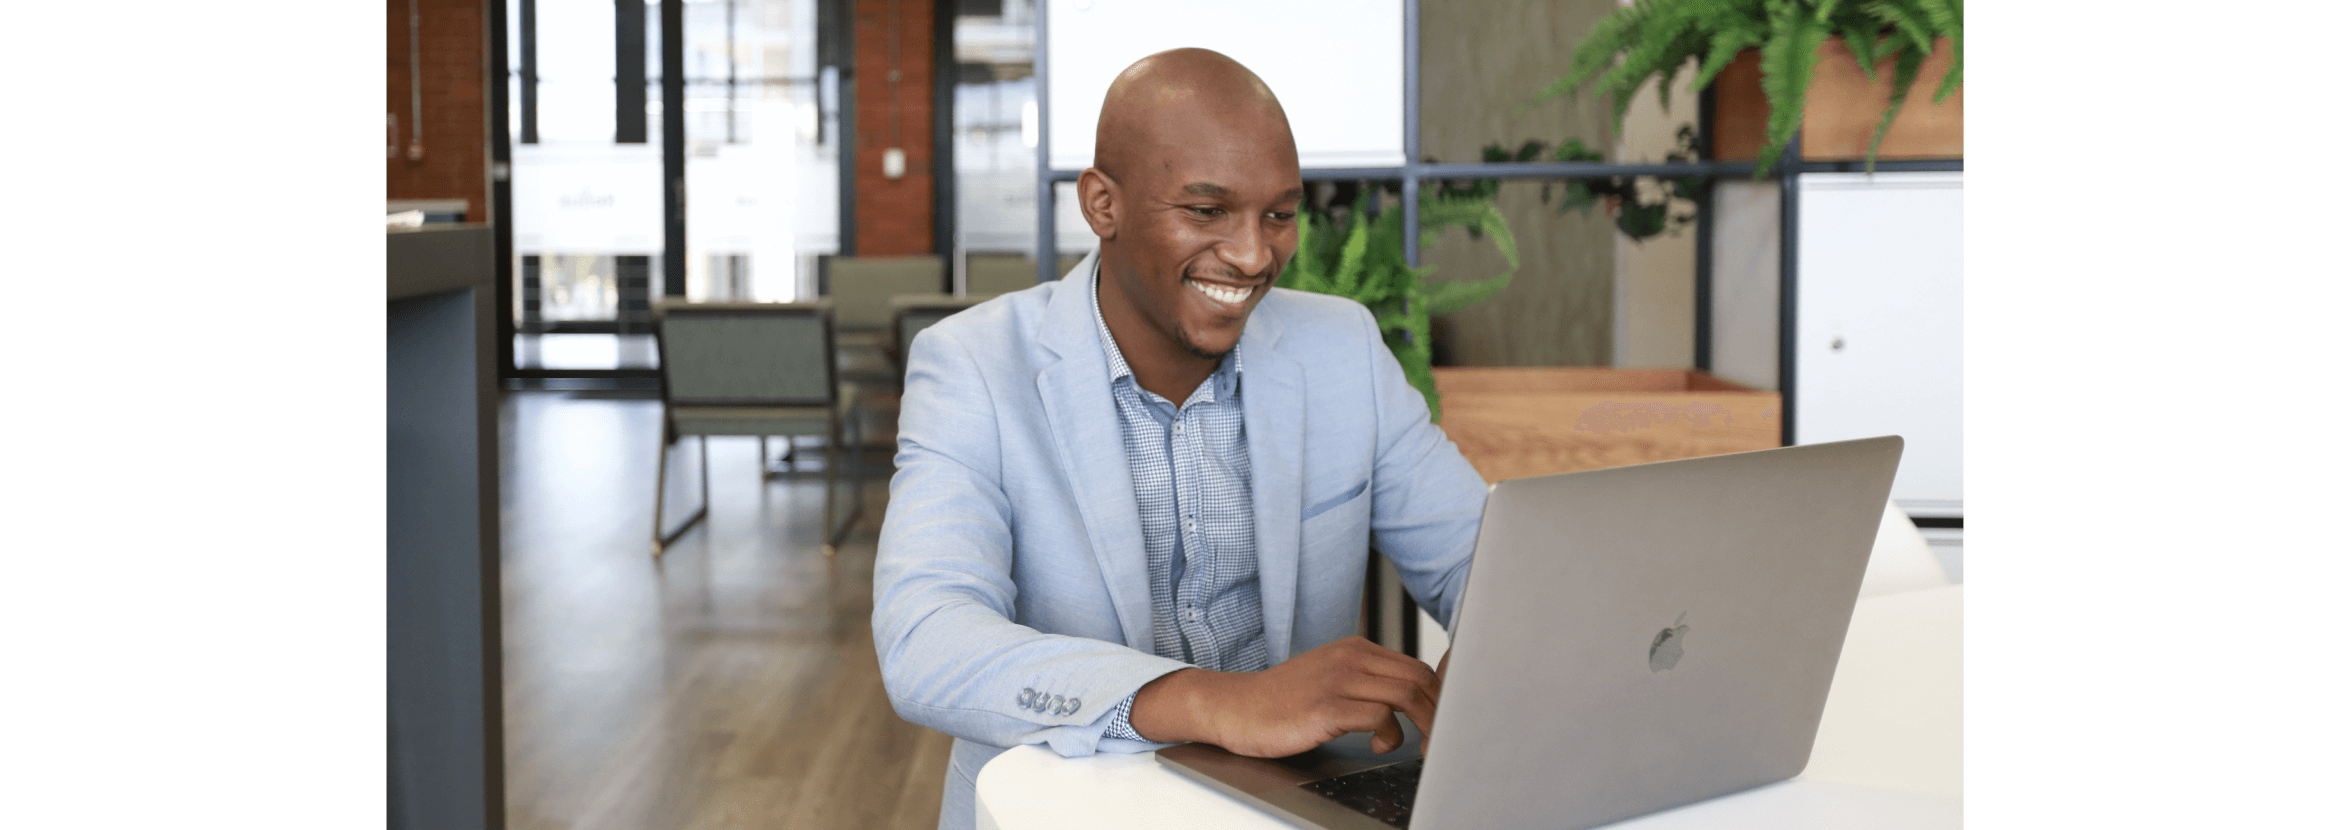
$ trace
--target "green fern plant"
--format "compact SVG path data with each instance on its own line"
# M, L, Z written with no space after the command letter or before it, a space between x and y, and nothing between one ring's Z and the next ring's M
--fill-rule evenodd
M1648 77L1657 76L1660 103L1669 104L1673 79L1692 58L1699 62L1688 91L1703 90L1743 49L1760 48L1764 93L1770 107L1764 146L1758 155L1755 177L1766 177L1800 124L1820 45L1830 36L1843 36L1865 75L1874 82L1878 61L1894 58L1892 98L1871 139L1866 161L1871 172L1880 144L1938 36L1952 39L1952 63L1931 99L1938 103L1961 86L1963 62L1962 0L1640 0L1599 20L1580 43L1570 60L1568 72L1537 94L1540 102L1593 84L1613 96L1613 121L1619 134L1632 98Z
M1435 266L1410 267L1403 256L1402 210L1390 208L1373 216L1368 209L1372 191L1363 191L1345 212L1308 205L1299 211L1298 248L1275 285L1349 298L1368 306L1408 379L1426 398L1432 419L1441 419L1440 397L1433 384L1430 318L1457 312L1507 287L1520 261L1512 233L1486 187L1423 191L1420 200L1420 244L1423 250L1434 243L1443 228L1466 227L1473 236L1491 239L1509 263L1507 271L1477 280L1431 280Z

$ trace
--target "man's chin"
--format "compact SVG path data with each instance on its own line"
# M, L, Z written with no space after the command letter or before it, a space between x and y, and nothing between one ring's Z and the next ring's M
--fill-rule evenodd
M1237 337L1227 343L1218 343L1219 348L1206 347L1192 338L1188 333L1184 333L1179 342L1184 351L1194 357L1211 362L1220 361L1237 346Z

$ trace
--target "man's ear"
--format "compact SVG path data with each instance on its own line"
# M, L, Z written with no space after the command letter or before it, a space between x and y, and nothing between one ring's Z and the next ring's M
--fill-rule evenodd
M1090 167L1081 173L1077 183L1078 199L1083 216L1094 234L1101 239L1108 240L1116 237L1118 190L1116 182L1098 168Z

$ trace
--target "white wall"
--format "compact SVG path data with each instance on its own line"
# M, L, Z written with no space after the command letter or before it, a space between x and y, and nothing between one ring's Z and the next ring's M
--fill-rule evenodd
M1713 374L1759 389L1778 390L1779 187L1776 180L1757 181L1742 177L1718 178L1714 191L1712 334Z

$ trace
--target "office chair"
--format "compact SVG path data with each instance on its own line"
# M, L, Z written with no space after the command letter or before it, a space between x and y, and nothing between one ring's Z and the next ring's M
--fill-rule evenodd
M917 333L946 318L999 295L993 294L976 294L960 297L948 294L902 294L890 298L893 309L892 322L885 344L887 355L897 370L896 381L902 385L907 350Z
M843 447L862 443L843 441L844 424L857 430L862 414L857 395L838 381L834 361L832 309L829 303L688 303L664 299L654 305L664 417L657 469L653 542L655 556L707 516L709 482L706 444L708 436L824 436L826 443L825 553L827 557L861 514L861 495L853 496L846 515L835 521L835 503ZM701 505L677 529L665 530L666 463L671 445L687 435L697 436L702 465ZM862 475L850 475L850 485L855 488ZM767 476L761 451L762 483Z
M972 252L966 254L964 291L967 295L996 294L1026 289L1038 285L1035 259L1029 255L1008 253ZM1060 256L1057 263L1059 274L1066 275L1083 257Z
M825 298L834 304L838 362L845 380L875 388L892 385L899 379L887 355L893 316L892 297L907 294L936 294L946 287L946 259L935 255L912 256L830 256L822 259Z

